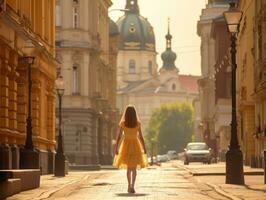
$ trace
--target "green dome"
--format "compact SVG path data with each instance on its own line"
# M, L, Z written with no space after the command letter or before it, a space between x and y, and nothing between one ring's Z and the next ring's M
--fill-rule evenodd
M166 36L165 35L166 41L166 49L161 55L162 61L163 59L163 64L162 69L169 70L178 70L175 64L175 61L177 57L176 53L172 51L172 35L170 33L170 28L168 23L168 32Z
M168 69L174 69L176 68L175 63L175 61L177 57L176 53L174 52L170 49L166 49L162 54L161 57L163 61L163 68Z
M127 3L126 8L130 11L126 11L125 15L120 18L117 22L118 27L120 34L120 39L121 37L119 48L121 50L140 50L155 51L155 37L154 33L153 28L146 18L142 17L139 13L139 9L138 5L137 0L127 0Z

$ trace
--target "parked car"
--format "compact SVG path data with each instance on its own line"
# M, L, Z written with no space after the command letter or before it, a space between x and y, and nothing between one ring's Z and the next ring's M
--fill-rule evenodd
M210 164L211 162L212 157L211 154L211 150L206 143L202 143L198 142L199 143L188 143L185 149L184 158L184 164L187 165L191 162L201 162Z
M157 157L155 156L153 156L153 165L154 164L158 163L157 162ZM152 164L152 162L150 161L152 161L150 156L149 158L148 156L148 163L151 164Z
M158 155L157 157L157 161L160 162L166 162L170 160L168 156L165 154L163 155Z
M170 160L178 159L178 155L176 151L172 150L171 150L167 152L167 156L168 156Z

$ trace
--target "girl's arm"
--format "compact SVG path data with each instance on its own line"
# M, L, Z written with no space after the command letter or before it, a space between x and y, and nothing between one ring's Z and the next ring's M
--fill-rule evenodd
M122 127L119 126L119 128L117 134L116 142L115 149L115 153L117 156L118 153L120 142L122 135Z
M144 140L143 135L141 129L141 125L139 128L139 135L138 136L143 148L145 155L146 153L146 149Z

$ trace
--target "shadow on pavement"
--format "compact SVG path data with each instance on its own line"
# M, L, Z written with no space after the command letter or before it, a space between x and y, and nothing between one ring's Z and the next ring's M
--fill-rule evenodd
M136 194L132 193L116 193L117 196L124 197L134 197L143 196L147 196L150 194L140 193L134 193Z

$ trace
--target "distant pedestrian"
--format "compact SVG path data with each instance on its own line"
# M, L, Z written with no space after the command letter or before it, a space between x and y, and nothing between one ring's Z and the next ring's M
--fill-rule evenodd
M137 169L143 168L147 167L148 163L146 153L146 148L141 129L141 124L138 117L135 107L131 105L128 105L120 121L119 126L119 130L117 136L115 150L115 156L113 164L115 167L122 168L126 168L127 170L128 189L128 193L135 193L134 187L137 174Z

